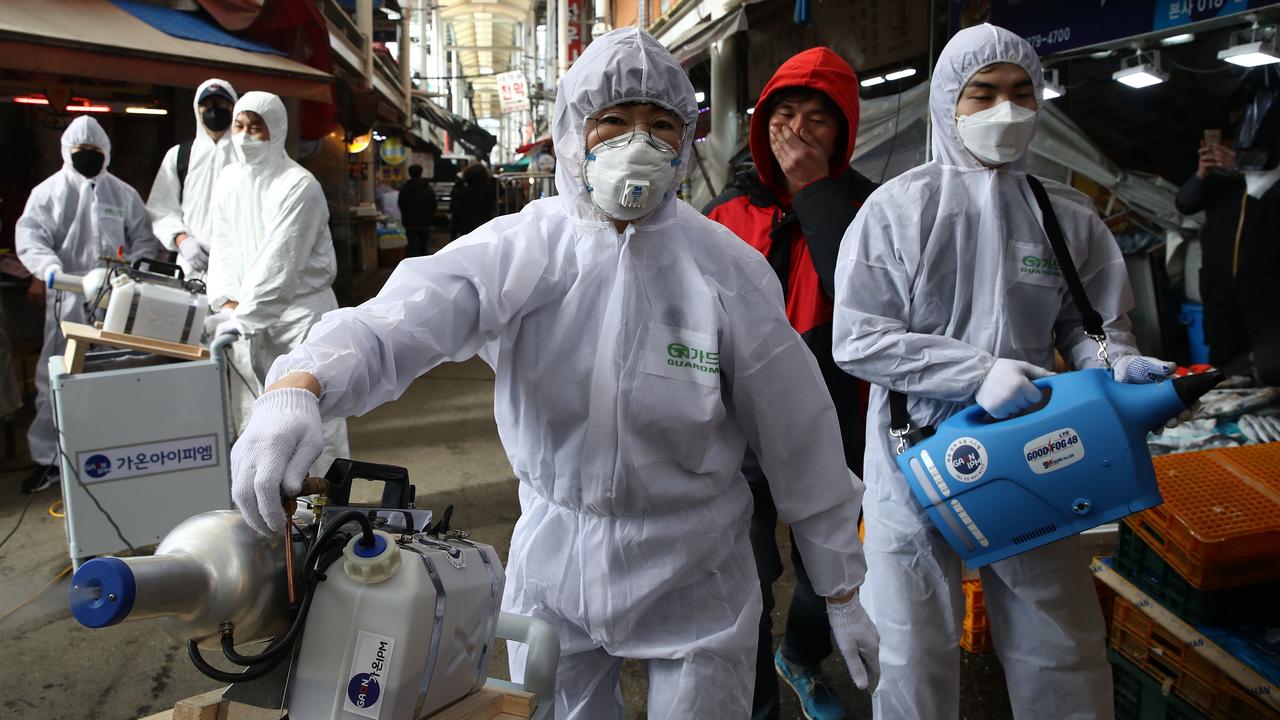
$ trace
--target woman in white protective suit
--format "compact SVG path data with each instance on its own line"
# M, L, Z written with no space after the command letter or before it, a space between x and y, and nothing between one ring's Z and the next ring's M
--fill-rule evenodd
M282 531L281 493L294 495L319 446L320 420L364 413L399 396L416 378L442 362L481 355L496 371L495 417L519 486L522 514L512 535L503 610L544 619L556 628L562 652L557 678L556 717L595 720L624 717L618 682L623 657L646 660L650 680L649 715L653 718L747 718L750 712L760 596L748 535L751 495L738 467L748 444L759 454L818 591L828 597L835 637L859 686L874 685L877 637L855 595L864 569L855 526L862 483L845 467L836 416L816 364L787 322L777 279L760 254L674 196L688 156L697 104L682 67L650 34L626 27L597 38L561 80L554 115L558 196L532 202L516 215L496 218L435 255L403 261L378 296L360 307L330 312L299 348L276 362L248 429L232 452L233 497L248 522L265 533ZM523 677L522 647L513 652L513 677Z
M1061 274L1027 273L1023 257L1054 258L1026 175L1027 149L1035 130L1043 88L1042 70L1035 52L1023 39L1001 28L983 24L957 33L943 49L931 81L932 161L894 178L871 195L845 236L837 264L834 357L847 372L872 382L864 468L868 489L864 510L868 572L864 598L882 637L882 680L872 700L877 720L957 718L959 711L959 641L965 604L961 595L961 561L920 510L895 462L887 389L905 393L912 422L933 426L974 401L998 419L1021 411L1041 398L1030 380L1050 374L1055 348L1077 368L1099 366L1098 345L1087 337ZM1106 658L1103 620L1084 557L1072 538L981 568L986 606L1015 716L1021 719L1110 718L1113 714L1111 671ZM1133 304L1120 250L1087 196L1060 184L1043 181L1089 299L1103 317L1117 381L1148 382L1168 376L1173 364L1138 356L1126 314Z
M257 91L244 94L233 108L232 142L238 162L222 170L214 191L211 215L212 242L206 284L211 309L217 310L205 324L217 335L237 331L242 338L231 346L232 371L229 381L233 425L237 435L246 425L250 407L275 359L297 347L323 314L338 307L331 286L338 268L328 224L328 208L321 186L311 173L287 156L284 146L287 135L287 114L278 96ZM345 418L335 418L324 425L324 451L316 467L321 475L335 457L349 456Z
M152 231L151 221L138 191L106 170L111 160L111 141L96 119L82 115L71 122L61 137L62 168L33 189L15 229L16 252L24 265L36 278L47 279L53 271L82 275L98 266L101 256L115 257L120 250L129 261L163 256L163 250ZM46 296L44 340L36 372L36 414L28 433L31 456L37 466L22 488L28 492L41 490L58 480L56 435L48 390L48 359L63 352L66 342L59 321L86 322L83 297L51 289Z

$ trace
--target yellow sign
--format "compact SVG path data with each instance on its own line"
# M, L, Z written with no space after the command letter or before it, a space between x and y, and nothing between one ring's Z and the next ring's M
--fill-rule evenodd
M406 149L398 138L390 137L381 142L379 150L381 159L387 164L397 166L405 162L407 155Z

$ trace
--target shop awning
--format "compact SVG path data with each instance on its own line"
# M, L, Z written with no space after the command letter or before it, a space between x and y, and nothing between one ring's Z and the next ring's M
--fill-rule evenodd
M332 102L332 75L285 57L171 36L112 4L98 0L3 0L0 4L0 67L33 72L194 88L213 73L238 87L263 90L294 98Z
M681 64L686 64L698 58L717 42L736 33L747 29L748 25L745 11L741 7L717 19L700 22L670 43L671 52Z
M415 96L413 100L414 113L429 123L448 132L454 141L459 143L479 157L487 157L497 141L497 138L473 122L458 116L424 97Z

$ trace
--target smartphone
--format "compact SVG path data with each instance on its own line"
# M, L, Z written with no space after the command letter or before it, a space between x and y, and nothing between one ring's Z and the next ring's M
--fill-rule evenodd
M1204 132L1204 147L1213 147L1221 143L1221 129L1206 129Z

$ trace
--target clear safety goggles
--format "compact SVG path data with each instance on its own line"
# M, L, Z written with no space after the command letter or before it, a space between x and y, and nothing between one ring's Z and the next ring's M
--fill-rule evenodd
M685 122L673 113L662 111L640 120L622 108L606 108L586 118L585 131L588 147L593 147L599 143L611 148L624 147L637 139L641 139L657 149L670 152L678 152L684 141L689 128Z

